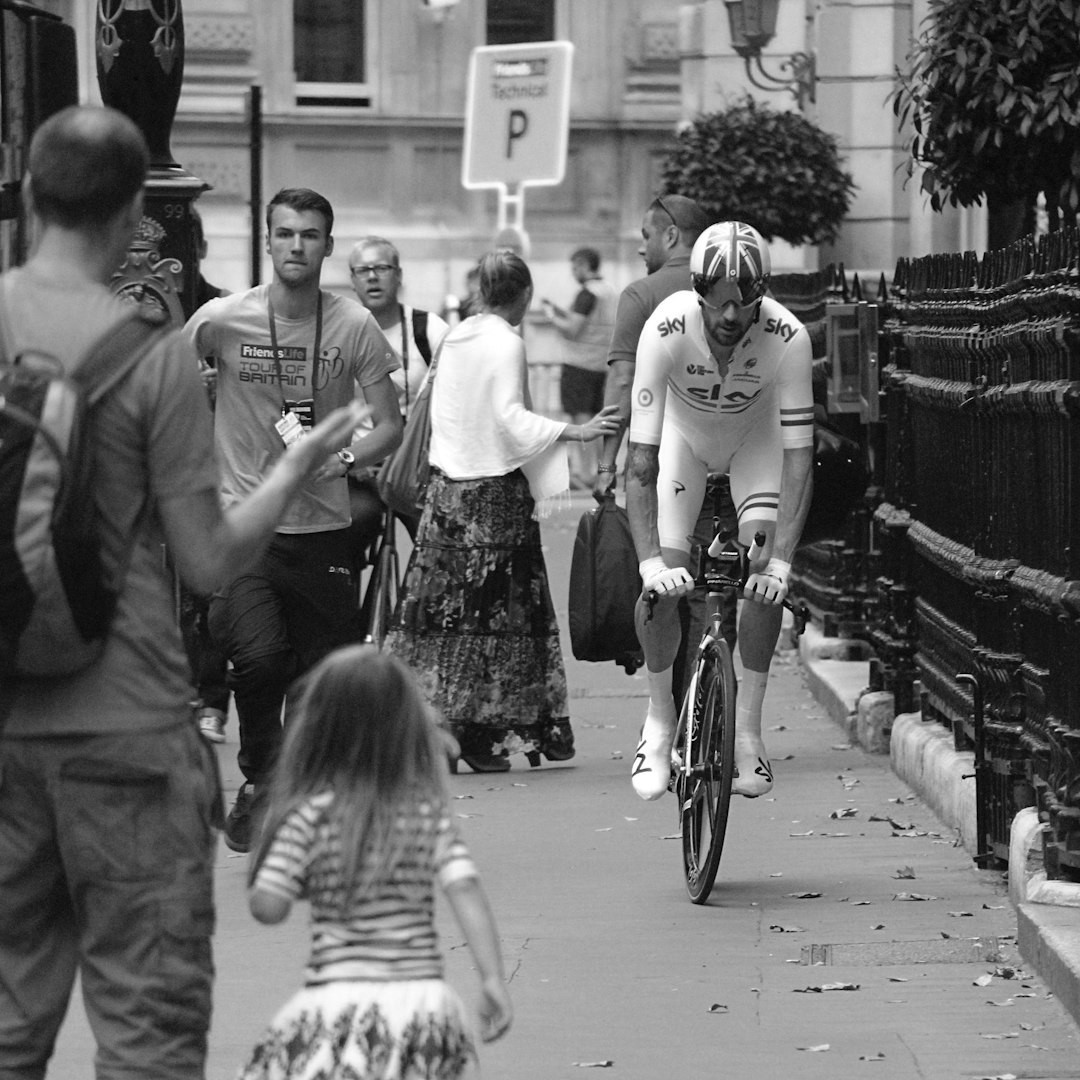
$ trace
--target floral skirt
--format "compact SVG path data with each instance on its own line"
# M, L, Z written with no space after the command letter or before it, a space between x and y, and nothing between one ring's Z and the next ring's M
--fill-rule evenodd
M479 1076L475 1042L465 1009L455 991L441 979L389 981L342 981L304 987L278 1012L238 1074L238 1080L473 1080Z
M520 470L501 477L455 482L433 468L423 512L387 647L413 668L429 700L468 745L485 736L495 752L538 749L569 736L566 675L532 495Z

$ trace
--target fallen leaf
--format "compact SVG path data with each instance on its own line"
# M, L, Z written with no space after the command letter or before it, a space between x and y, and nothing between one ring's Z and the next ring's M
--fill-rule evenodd
M871 926L871 930L881 930L885 929L885 924L878 923Z
M714 1003L709 1007L708 1012L711 1013L728 1013L728 1006L724 1004Z
M841 819L852 818L856 816L858 812L857 808L849 807L845 808L841 808L833 811L829 814L831 819Z
M610 758L613 760L621 760L623 757L623 752L620 750L616 750L611 752Z
M986 1004L997 1007L1006 1007L1015 1005L1015 1000L1011 997L1001 1002L995 1001L987 1000Z
M668 834L661 837L661 839L666 840L682 840L682 833L677 833L675 834Z
M989 973L978 976L973 982L973 985L982 987L990 984L993 979L993 975Z
M916 874L911 866L904 866L898 869L897 869L893 876L896 879L916 879Z
M951 940L953 936L949 933L944 931L939 931L941 937L946 940Z
M885 1061L885 1056L883 1053L879 1052L872 1055L860 1055L858 1059L860 1061L874 1062L879 1061Z
M951 917L973 917L973 913L968 911L951 911L946 913Z
M830 1050L830 1044L818 1044L820 1045L808 1046L797 1046L796 1049L801 1051L816 1052L825 1052Z
M612 827L602 827L594 830L596 832L603 832L612 831Z
M783 872L773 872L775 873L770 873L769 878L778 878L783 877Z
M887 981L891 982L904 983L910 980L908 977L890 976Z
M787 730L786 725L780 724L772 726L768 730L775 731L783 731Z
M872 902L864 898L850 901L852 906L869 906Z
M460 794L452 797L456 800L469 800L474 799L474 796L471 794Z
M1000 1040L1010 1039L1019 1037L1019 1032L1004 1032L1002 1033L986 1033L980 1035L983 1039Z
M639 820L637 817L628 817L624 816L624 820L628 822L635 822Z
M797 832L789 833L789 837L808 837L814 835L813 829L805 832Z
M795 926L788 927L778 924L772 924L769 928L771 931L779 933L796 933L805 932L805 929Z
M813 891L804 891L802 892L793 892L786 895L792 898L802 899L819 898L823 895L819 892Z
M1008 966L996 966L993 972L994 977L1008 980L1022 977L1016 968Z
M982 909L987 910L1004 910L1006 906L1005 904L998 905L994 905L983 903Z
M835 744L830 747L830 749L838 751L847 751L852 749L852 744Z
M794 760L795 755L791 753L781 755L772 755L771 758L772 760L783 761L787 761Z
M893 895L893 899L900 901L927 901L940 899L940 897L927 894L917 893L901 892Z
M578 1067L587 1068L611 1068L614 1064L613 1060L609 1059L592 1062L574 1062L573 1064Z
M802 989L796 989L792 992L807 993L819 993L833 991L856 991L860 989L860 984L837 982L812 986L808 986Z

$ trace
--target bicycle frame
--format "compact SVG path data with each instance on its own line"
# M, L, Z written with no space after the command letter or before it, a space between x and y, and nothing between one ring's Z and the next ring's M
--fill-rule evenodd
M373 644L381 650L396 606L400 581L400 571L396 540L397 517L391 509L386 508L384 522L370 576L361 607L361 614L367 616L367 626L363 640L367 644Z

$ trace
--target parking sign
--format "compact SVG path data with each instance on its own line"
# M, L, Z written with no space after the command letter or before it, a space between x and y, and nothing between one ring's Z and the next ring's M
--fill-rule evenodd
M472 51L469 71L462 178L463 185L468 188L512 186L522 184L559 184L564 177L568 136L570 82L573 45L568 41L478 47Z

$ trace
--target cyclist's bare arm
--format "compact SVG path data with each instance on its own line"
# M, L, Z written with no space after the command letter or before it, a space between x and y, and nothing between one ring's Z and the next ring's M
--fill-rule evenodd
M659 446L631 441L628 446L626 470L626 486L627 512L632 535L639 561L662 556L658 530L658 511L657 482L659 471Z
M790 562L797 547L811 502L812 492L813 446L784 450L777 518L776 532L771 555Z

